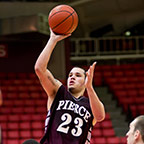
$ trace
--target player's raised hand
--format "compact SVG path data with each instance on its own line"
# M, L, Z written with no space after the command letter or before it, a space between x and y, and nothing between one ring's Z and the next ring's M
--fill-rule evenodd
M57 42L62 40L70 36L71 36L71 34L63 35L58 35L54 33L51 29L50 27L50 38L51 38Z
M88 88L92 86L93 79L95 66L97 62L94 62L89 68L87 72L86 73L86 77L85 84L86 88Z

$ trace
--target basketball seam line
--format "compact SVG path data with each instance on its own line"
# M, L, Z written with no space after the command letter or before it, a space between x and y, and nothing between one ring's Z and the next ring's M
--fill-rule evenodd
M62 23L71 16L72 16L74 12L74 10L71 14L58 24L51 29L54 29Z
M72 21L71 25L68 30L63 33L67 33L72 27L74 22L73 15L72 17ZM73 14L73 13L72 12L72 14Z
M58 11L54 13L54 14L49 17L50 20L54 15L55 15L60 12L66 12L71 14L72 13L66 10L60 10L62 11ZM74 12L73 10L72 14Z

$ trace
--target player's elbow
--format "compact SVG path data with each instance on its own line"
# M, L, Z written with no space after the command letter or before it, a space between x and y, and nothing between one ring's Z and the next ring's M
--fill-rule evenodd
M34 67L35 72L37 76L41 75L42 71L41 67L39 67L41 66L36 63Z
M97 122L100 122L104 120L105 118L105 113L100 114L99 116L97 116L96 120L97 118Z
M95 114L95 119L96 117L97 122L100 122L104 120L105 118L105 111L103 106L102 108L99 112Z

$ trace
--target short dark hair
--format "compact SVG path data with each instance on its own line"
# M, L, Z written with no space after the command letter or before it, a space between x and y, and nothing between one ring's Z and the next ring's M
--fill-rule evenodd
M21 144L41 144L36 141L37 140L32 139L29 139L25 141Z
M139 130L141 134L143 142L144 142L144 115L140 115L142 116L138 116L136 119L135 127L134 131Z

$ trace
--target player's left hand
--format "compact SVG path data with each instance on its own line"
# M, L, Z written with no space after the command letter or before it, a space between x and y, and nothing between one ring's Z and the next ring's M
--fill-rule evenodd
M86 73L86 77L85 84L86 88L88 88L92 86L93 79L95 66L97 62L94 62L89 68L87 72Z

